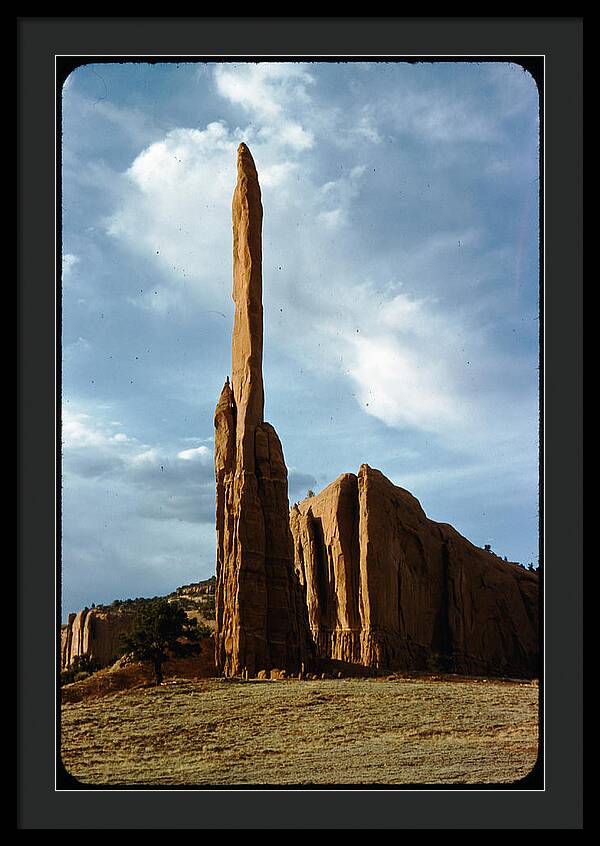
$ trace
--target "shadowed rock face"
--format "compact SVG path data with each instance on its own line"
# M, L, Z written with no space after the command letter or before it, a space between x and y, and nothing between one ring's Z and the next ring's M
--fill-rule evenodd
M379 669L425 669L437 662L438 668L460 673L507 675L526 677L538 675L538 576L471 544L450 526L429 520L417 500L407 491L392 484L382 473L362 464L358 474L344 474L317 495L291 508L290 523L294 541L296 569L305 593L310 626L318 656Z
M215 644L217 669L226 675L269 673L278 670L295 673L307 668L311 657L311 646L304 604L293 564L293 545L289 522L287 471L280 441L273 427L263 420L264 396L262 373L263 338L261 245L262 215L261 195L254 160L245 144L238 148L237 180L232 207L233 231L233 296L235 311L232 344L232 383L226 381L215 411L215 455L217 548L216 621Z

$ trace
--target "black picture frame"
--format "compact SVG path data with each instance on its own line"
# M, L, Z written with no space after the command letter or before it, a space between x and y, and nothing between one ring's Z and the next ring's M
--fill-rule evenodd
M17 20L19 59L18 132L19 319L18 452L19 473L18 648L18 828L581 828L581 781L582 595L581 512L582 308L581 236L582 20L576 18L21 18ZM544 710L545 782L519 790L397 790L249 791L81 791L57 788L55 769L55 568L58 551L56 458L58 446L56 424L58 311L55 296L55 274L59 278L55 241L55 150L59 144L55 110L55 56L249 56L261 57L478 56L544 57L545 79L544 165L545 231L543 322L543 465L545 636Z

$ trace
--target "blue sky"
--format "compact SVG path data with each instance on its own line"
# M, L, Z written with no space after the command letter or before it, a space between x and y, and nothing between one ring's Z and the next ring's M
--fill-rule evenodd
M539 278L538 255L538 91L530 75L513 63L444 62L445 63L111 63L80 66L68 77L62 92L62 359L62 581L64 614L95 602L165 593L215 572L213 410L231 365L231 206L238 143L245 140L255 157L262 188L266 419L276 427L285 451L292 503L366 462L418 497L430 518L449 523L475 543L522 562L537 561Z

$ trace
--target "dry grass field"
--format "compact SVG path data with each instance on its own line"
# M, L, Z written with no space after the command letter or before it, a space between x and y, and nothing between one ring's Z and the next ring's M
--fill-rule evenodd
M384 678L258 681L170 678L161 687L139 687L63 704L61 725L62 759L67 771L83 783L102 785L359 785L511 783L527 775L538 756L538 683L418 677Z

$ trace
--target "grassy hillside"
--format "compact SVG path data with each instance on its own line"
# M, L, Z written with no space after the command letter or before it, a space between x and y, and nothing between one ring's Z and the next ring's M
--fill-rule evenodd
M434 677L264 681L186 678L173 675L160 687L139 686L121 691L101 690L95 698L66 702L62 707L62 759L68 771L84 783L110 785L198 785L479 783L512 782L525 776L536 762L538 737L538 683Z

